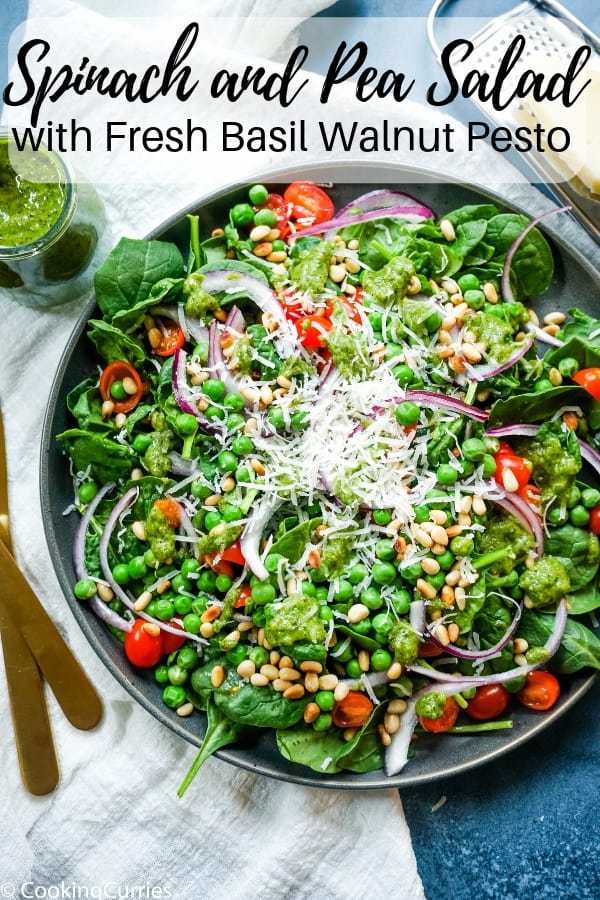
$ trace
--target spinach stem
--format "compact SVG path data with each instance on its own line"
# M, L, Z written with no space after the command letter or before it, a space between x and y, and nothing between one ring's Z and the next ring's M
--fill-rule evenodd
M514 559L514 554L511 548L502 548L494 551L490 551L476 558L471 560L472 567L477 570L488 567L494 563L502 560L508 557L509 558Z
M197 269L201 264L201 253L199 231L199 218L200 217L188 214L187 216L190 226L190 246L194 257L195 263L194 269Z
M509 729L513 729L513 724L512 720L499 720L479 723L454 726L449 729L447 733L464 734Z

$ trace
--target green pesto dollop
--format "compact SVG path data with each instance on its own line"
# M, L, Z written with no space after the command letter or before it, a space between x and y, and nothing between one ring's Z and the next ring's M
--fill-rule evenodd
M213 624L213 628L215 633L219 632L224 628L230 625L232 618L234 609L241 592L241 588L235 584L227 592L223 601L223 606L220 614ZM239 638L232 638L229 633L219 642L219 646L222 651L226 652L232 649L237 643Z
M446 701L446 695L440 692L432 691L419 698L415 704L415 711L417 715L429 719L439 719L443 714Z
M336 533L327 539L324 549L321 554L321 559L320 563L327 573L329 579L338 577L345 571L351 556L354 542L352 534L342 533Z
M362 283L365 293L369 295L378 303L383 306L389 306L393 301L398 302L404 298L409 284L415 273L414 263L410 259L400 256L395 256L379 270L365 272Z
M348 379L355 377L365 378L372 369L372 363L368 352L364 335L355 333L350 335L341 327L337 325L326 335L325 340L332 357L335 366L343 378Z
M535 607L555 605L570 591L571 585L569 576L564 566L559 559L551 556L542 556L536 561L531 569L525 570L520 577L519 585L527 594Z
M518 348L521 343L514 341L514 328L511 322L497 316L480 311L468 317L465 323L469 330L473 332L478 342L486 343L487 349L487 354L494 360L500 363L505 362Z
M247 337L241 337L236 341L231 359L231 367L241 375L249 375L252 371L253 367L252 340Z
M164 430L152 432L151 438L151 442L144 455L143 460L145 466L150 474L156 477L163 478L167 475L170 470L171 463L167 454L170 448L171 435L170 431Z
M191 274L185 279L182 290L185 301L185 310L186 314L193 318L203 318L213 312L220 307L220 301L204 289L202 285L204 278L203 274L196 272Z
M271 607L274 611L265 624L265 637L272 646L291 645L297 642L306 641L315 644L321 644L325 641L326 633L325 623L319 618L319 605L313 598L302 595L293 595L286 598L281 605Z
M389 645L393 652L395 660L404 665L410 665L417 659L419 648L419 638L408 622L402 619L392 626L389 635Z
M244 527L236 524L227 524L221 523L216 526L198 541L198 555L201 557L206 554L211 555L224 550L237 540Z
M324 291L329 273L330 261L334 247L333 242L327 241L323 241L301 252L298 259L290 266L289 275L291 280L300 290L305 291L312 295L320 294Z
M176 544L174 529L170 526L164 514L156 506L152 506L147 516L145 525L146 537L151 550L158 562L164 562L169 559L174 555Z
M533 465L532 475L541 492L542 503L546 503L554 498L558 507L565 505L582 465L579 443L575 433L569 429L565 430L559 421L543 423L533 439L521 442L520 448Z
M517 522L513 517L506 515L499 515L489 520L479 540L477 550L482 554L505 550L506 554L490 566L490 572L500 575L508 575L519 563L523 562L526 557L535 546L535 541L532 535Z
M283 361L279 370L279 374L284 377L291 378L306 375L308 376L315 375L317 371L315 366L308 361L299 356L292 355Z
M47 234L60 217L66 202L66 188L57 164L46 150L19 154L19 173L15 169L10 161L9 147L13 141L4 137L0 141L0 246L11 247L22 247L38 240Z

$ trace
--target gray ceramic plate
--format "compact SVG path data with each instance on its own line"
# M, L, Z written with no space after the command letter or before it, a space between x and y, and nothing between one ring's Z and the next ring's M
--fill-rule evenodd
M73 597L72 587L76 579L71 561L73 539L77 521L75 514L64 518L63 511L72 501L72 486L67 463L54 436L72 425L64 402L68 392L94 369L94 350L85 337L86 320L94 313L93 301L84 311L66 347L53 384L43 430L41 470L41 498L47 539L53 562L67 602L90 644L121 685L153 716L193 745L200 746L206 718L198 713L181 720L162 703L161 690L150 673L129 666L119 642L110 635L101 622ZM588 690L595 678L586 673L568 680L558 705L549 713L541 714L514 707L512 714L514 729L473 736L425 736L419 739L416 755L399 775L387 779L382 771L365 774L345 773L323 777L309 769L289 763L277 752L273 733L261 730L253 741L219 751L216 756L238 766L276 778L307 785L358 790L410 785L433 781L484 764L520 746L542 730L549 727ZM553 245L556 267L555 280L538 311L569 308L576 297L579 306L598 293L600 275L577 250L564 244L551 224L543 229ZM500 197L457 183L436 183L436 177L399 168L394 171L394 189L407 191L441 214L462 205L489 201L513 210ZM381 167L361 167L365 183L357 184L356 167L337 165L276 174L282 184L299 179L334 183L330 191L337 209L360 194L391 182L389 166L381 178ZM246 199L245 186L223 190L176 214L148 236L173 241L186 249L188 235L185 213L200 213L204 235L227 220L228 211L234 203Z

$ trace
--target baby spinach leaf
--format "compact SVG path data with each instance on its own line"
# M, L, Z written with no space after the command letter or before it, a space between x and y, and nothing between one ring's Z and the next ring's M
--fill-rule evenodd
M568 573L572 590L576 591L588 584L596 575L600 562L600 542L595 534L585 529L568 524L555 529L551 529L545 540L545 553L558 557Z
M491 219L498 214L498 209L493 204L477 204L473 205L467 205L449 213L445 214L443 218L448 220L456 227L464 223L479 220L487 220Z
M365 773L383 768L383 749L377 733L378 709L364 728L358 734L358 740L351 742L348 752L338 758L337 762L340 768L357 773Z
M308 767L320 773L333 774L340 771L341 767L337 765L335 760L342 750L347 748L341 732L337 729L325 732L319 732L301 722L295 727L277 731L276 736L278 750L285 759Z
M94 281L97 301L104 316L111 322L119 312L130 310L148 299L153 285L165 278L177 278L183 275L184 265L182 256L176 245L168 242L139 240L126 238L122 238L96 272Z
M579 336L575 336L566 341L562 347L553 348L544 354L544 360L550 367L558 365L559 361L565 358L574 358L578 361L580 369L592 368L600 366L600 344L594 345L584 338Z
M122 444L116 443L97 434L79 429L69 429L56 437L65 443L67 451L73 462L75 471L82 472L89 470L91 475L101 483L116 480L128 474L132 466L132 455L129 448Z
M336 623L336 632L345 636L350 637L355 644L371 652L372 652L380 648L380 644L375 640L365 635L360 634L347 625Z
M193 763L178 789L177 793L178 797L182 797L203 764L212 754L222 747L230 745L240 738L245 731L245 727L229 719L216 705L213 701L209 701L207 708L207 729L200 749Z
M79 428L85 431L97 431L111 434L113 430L112 424L102 415L102 403L95 379L87 379L69 392L66 402L69 410L78 422Z
M286 558L292 564L297 562L304 552L316 527L322 522L322 518L315 518L301 523L285 533L276 541L272 545L270 549L270 554L280 554Z
M288 700L270 686L258 687L241 680L237 674L229 672L221 687L214 692L215 703L224 714L237 723L260 727L287 728L295 724L302 718L304 709L308 701L307 697L296 700Z
M556 387L551 390L540 392L529 392L496 401L491 408L487 426L492 427L506 424L527 423L535 423L552 417L556 410L563 406L572 405L586 408L590 396L580 387L574 385Z
M600 608L600 589L596 582L592 581L587 585L577 591L568 594L569 611L571 615L579 615L591 612Z
M551 249L541 232L535 227L528 234L517 249L512 262L511 273L518 299L544 293L550 285L554 272L554 263ZM500 213L489 220L485 237L486 243L491 244L496 250L495 256L504 258L513 243L529 223L529 219L521 215L510 213Z
M591 336L595 331L596 335L592 340L596 343L600 345L600 320L586 313L577 307L573 307L568 310L571 320L562 328L562 336L565 341L578 337L589 341Z
M549 663L549 668L561 674L571 674L586 667L600 669L600 639L588 628L578 621L569 617L566 626L564 635L559 649ZM529 642L530 646L543 646L552 632L554 616L546 613L524 610L518 633L522 637Z
M249 275L262 281L268 284L268 279L264 271L258 265L240 260L219 259L214 261L209 261L198 269L199 273L204 274L213 271L221 271L226 270L231 272L233 277L237 273L244 275ZM232 287L236 284L232 278Z
M126 334L118 328L101 320L90 320L88 335L96 347L98 354L106 361L124 360L133 365L144 362L146 358L146 352L141 342L135 338Z

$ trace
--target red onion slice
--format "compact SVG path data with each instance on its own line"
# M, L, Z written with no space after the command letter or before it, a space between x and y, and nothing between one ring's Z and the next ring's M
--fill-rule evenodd
M479 660L483 661L498 654L508 643L513 636L517 629L522 615L522 609L520 605L513 600L517 610L513 619L510 625L500 640L490 648L483 650L474 651L465 649L457 646L451 643L447 645L438 640L435 633L436 622L426 623L425 627L428 637L434 645L442 649L448 654L457 658L474 661Z
M230 370L226 363L223 355L220 341L221 337L217 320L212 320L209 329L209 355L208 364L214 378L221 380L225 385L228 393L238 393L242 384L240 378L235 376ZM249 401L244 398L245 405L251 405Z
M540 222L553 215L570 210L570 205L565 207L555 208L546 212L532 220L523 230L514 241L508 251L505 260L501 278L501 291L503 299L507 302L516 302L510 284L510 273L511 267L515 254L522 242L532 229L536 227Z
M414 730L418 720L415 709L417 694L407 700L407 708L400 718L400 728L392 735L391 742L385 750L384 759L384 766L385 774L390 777L399 773L404 767L408 761L408 754Z
M358 207L364 212L370 212L374 210L382 210L403 205L414 206L419 206L427 210L428 216L434 218L435 216L434 212L423 205L420 200L406 193L388 190L389 189L378 189L362 195L358 197L340 209L337 214L338 218L348 215L350 211Z
M489 413L465 403L459 399L436 393L425 391L406 391L404 399L428 408L440 408L445 409L481 422L486 421Z
M494 377L504 371L516 364L529 350L533 346L534 340L534 336L525 340L508 358L504 363L492 363L474 366L467 364L467 374L470 379L479 382Z
M203 289L211 293L221 292L233 294L244 293L264 313L270 313L275 321L282 325L286 322L285 314L272 289L263 281L250 275L230 270L214 270L204 274L202 284Z
M239 333L244 332L246 323L243 314L235 304L230 311L225 322L225 329L230 329Z
M539 428L537 424L518 423L510 425L498 427L486 430L486 434L492 437L502 437L519 436L532 437L536 435Z
M580 450L582 458L593 468L600 474L600 454L590 445L586 441L579 439Z
M508 494L502 498L498 498L494 500L495 504L503 509L515 518L533 535L536 545L536 551L539 556L543 555L544 549L544 538L541 520L530 504L515 494Z
M198 409L196 403L201 394L195 394L189 386L187 380L187 355L183 349L179 348L175 351L173 360L172 379L173 394L178 406L182 411L192 415L198 420L200 429L207 434L216 434L220 432L218 425L209 422Z
M319 234L328 231L336 232L344 227L384 218L403 218L415 222L422 222L431 217L431 211L426 207L419 205L409 206L401 205L382 209L377 209L355 215L337 216L332 219L303 228L297 232L296 236L308 236L314 234Z
M193 641L204 644L209 643L199 636L175 627L150 616L143 611L135 611L133 602L113 577L108 558L109 547L112 534L121 517L136 500L139 492L137 487L132 487L116 502L108 518L100 540L99 551L101 568L107 581L115 594L127 608L131 610L135 616L158 626L161 630L180 637L184 636Z
M525 330L531 332L537 340L555 347L560 347L564 346L564 342L549 334L541 328L530 321L525 326Z

